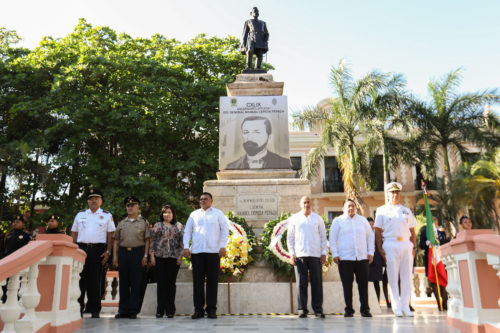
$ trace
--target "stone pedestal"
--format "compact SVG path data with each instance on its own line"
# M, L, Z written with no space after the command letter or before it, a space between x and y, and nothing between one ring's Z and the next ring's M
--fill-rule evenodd
M237 215L245 218L248 223L253 226L257 234L260 232L266 222L276 218L283 213L294 213L300 210L299 203L301 197L305 195L310 195L310 181L305 179L291 178L295 176L295 172L291 170L232 170L230 171L222 171L217 173L218 180L209 180L204 183L204 191L212 193L214 200L213 205L224 212L233 211Z
M284 82L275 82L271 74L264 73L262 74L238 74L235 82L226 84L227 92L227 96L281 96L283 93Z

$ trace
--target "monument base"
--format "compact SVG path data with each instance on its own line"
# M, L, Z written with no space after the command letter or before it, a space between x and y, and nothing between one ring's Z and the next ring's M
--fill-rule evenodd
M255 313L297 313L297 283L281 282L253 282L251 283L219 283L218 292L217 313L230 313L234 314ZM328 314L343 314L345 306L341 281L323 282L323 311ZM193 313L192 288L192 283L186 282L178 282L175 303L177 313L182 314ZM153 316L156 312L157 297L156 290L156 283L150 283L147 287L140 315ZM374 314L380 314L381 311L373 284L370 283L368 292L370 311ZM353 306L358 315L360 307L357 284L353 281ZM310 305L310 285L308 301ZM231 290L228 292L228 285ZM312 307L308 310L312 312Z
M204 182L204 191L212 193L214 199L213 206L225 212L232 211L237 215L245 218L248 224L252 226L257 235L263 228L265 223L278 217L283 213L294 213L300 210L299 202L302 196L311 194L310 185L310 181L306 179L290 178L295 176L295 171L278 169L276 170L230 170L222 171L217 173L218 180L209 180Z
M279 96L283 95L284 82L274 82L272 74L264 73L238 74L235 82L226 84L227 96Z

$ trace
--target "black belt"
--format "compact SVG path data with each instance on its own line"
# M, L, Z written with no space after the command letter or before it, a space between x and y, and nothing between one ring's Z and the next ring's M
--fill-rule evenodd
M125 250L127 251L131 251L139 249L144 249L144 246L134 247L126 247L120 246L120 248Z
M88 248L104 246L107 244L105 243L78 243L78 245L83 246Z

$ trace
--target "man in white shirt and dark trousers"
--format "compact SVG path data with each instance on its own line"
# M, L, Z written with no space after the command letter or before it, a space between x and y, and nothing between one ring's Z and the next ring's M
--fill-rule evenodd
M400 192L402 188L401 184L395 182L391 182L384 187L388 197L388 204L382 206L377 209L375 223L376 242L380 253L387 263L387 270L388 280L391 291L391 298L392 308L396 317L408 316L413 318L413 314L410 310L410 302L412 274L413 260L415 254L416 242L415 231L416 221L414 216L410 209L399 204L401 197ZM401 290L399 289L398 278L401 282Z
M326 231L323 219L319 215L312 212L310 200L309 196L303 196L300 201L301 211L293 215L289 219L289 223L287 231L287 243L292 263L296 268L298 288L299 317L306 318L308 313L307 307L308 299L308 276L309 274L311 285L311 305L316 317L321 318L325 318L322 306L323 301L322 278L322 265L326 262L327 248L327 242Z
M217 318L216 311L217 300L218 278L220 267L220 258L226 256L226 245L228 240L229 232L225 215L219 210L211 206L213 201L211 193L205 192L200 197L200 204L201 208L192 212L189 217L186 224L183 240L184 246L184 256L187 257L191 256L193 279L193 299L195 311L191 319L196 319L203 318L206 311L207 317L213 319ZM205 300L205 276L206 278L206 307L204 310Z
M354 275L355 275L358 288L360 303L360 312L363 317L372 317L369 307L368 300L368 280L369 264L373 261L374 249L374 235L370 225L364 217L357 214L357 210L355 202L351 199L347 199L344 205L344 214L336 218L333 222L329 233L330 249L334 261L338 266L343 288L345 303L346 304L344 317L352 317L355 312L352 305L352 291Z
M108 260L111 253L112 245L112 235L115 230L115 225L111 213L100 208L103 202L103 195L100 190L90 188L86 193L89 209L80 211L76 216L71 230L72 232L73 241L87 254L79 283L81 294L78 300L80 304L81 315L83 317L85 293L87 297L86 311L92 313L92 318L99 318L99 314L101 309L101 287L103 271L103 267Z

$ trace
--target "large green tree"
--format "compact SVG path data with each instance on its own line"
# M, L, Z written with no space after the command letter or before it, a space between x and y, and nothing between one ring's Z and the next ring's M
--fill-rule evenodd
M33 117L34 122L28 124L35 134L28 137L33 140L26 149L33 168L39 171L30 182L24 177L21 182L31 184L29 198L36 198L64 216L70 223L74 212L84 206L83 194L85 187L92 185L105 191L105 206L119 217L123 212L122 199L129 194L137 195L143 202L143 214L155 220L162 204L169 202L178 207L181 219L186 216L203 185L203 181L214 177L217 169L218 133L218 108L219 96L225 95L225 83L232 81L244 65L244 58L238 53L239 41L232 37L223 38L199 36L185 44L158 34L148 38L134 38L126 34L117 34L112 28L93 26L82 19L71 34L59 39L45 37L38 47L23 56L14 57L13 62L18 64L18 70L13 71L13 81L27 75L21 69L36 75L37 93L26 94L26 100L20 101L18 97L11 104L2 104L2 110L15 117ZM8 129L26 134L25 130L9 125ZM13 89L11 82L6 89ZM8 144L5 140L2 149Z

